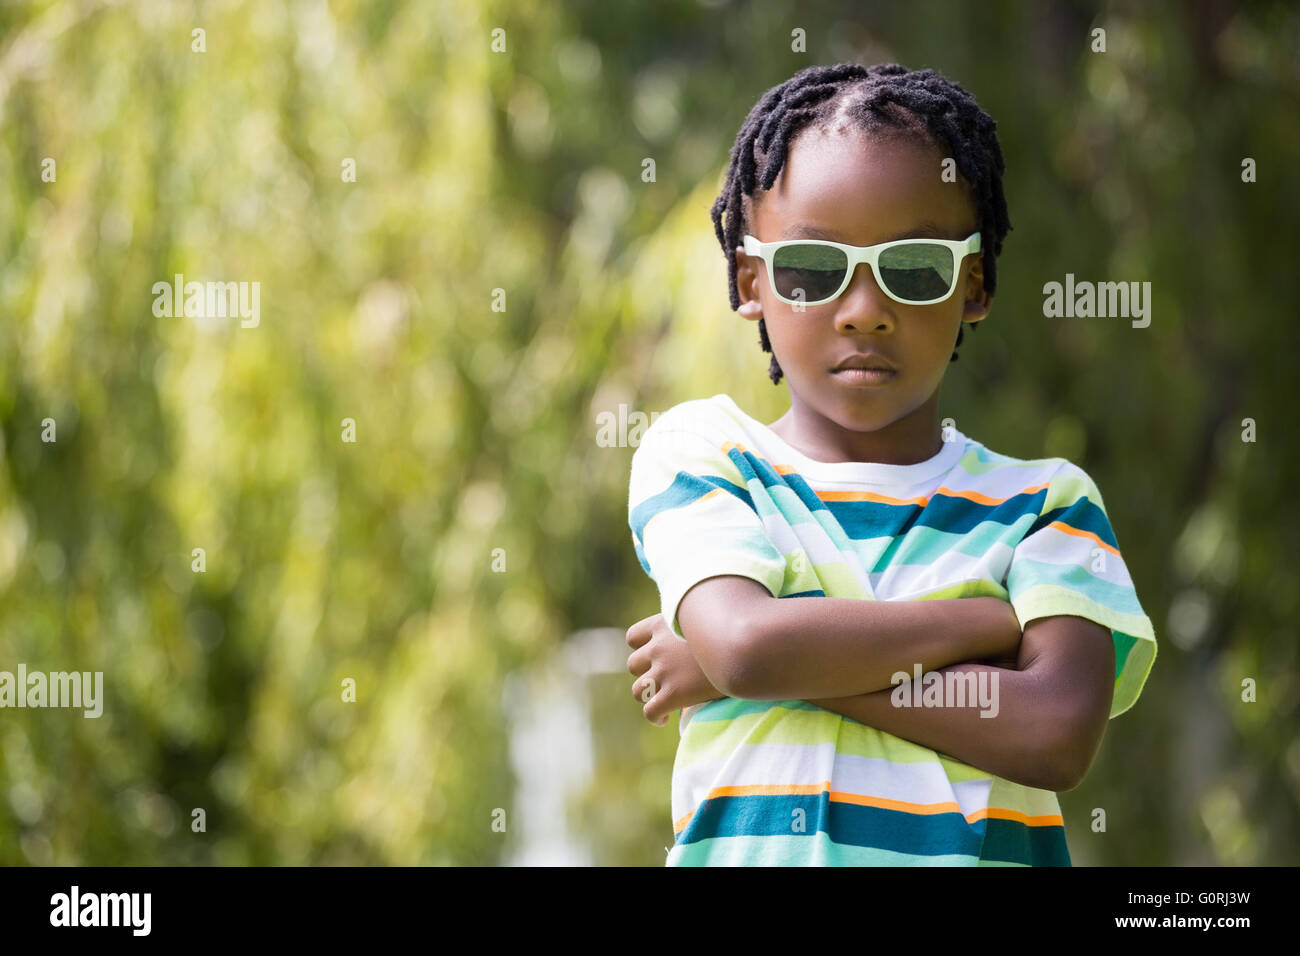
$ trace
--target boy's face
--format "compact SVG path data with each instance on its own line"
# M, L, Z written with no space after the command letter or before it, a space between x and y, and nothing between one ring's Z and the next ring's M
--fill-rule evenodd
M780 436L815 460L910 464L930 458L941 449L938 421L938 392L962 321L983 320L992 301L984 290L981 254L967 255L959 266L957 286L949 299L929 305L904 305L881 291L867 262L859 264L840 298L799 311L774 296L762 260L737 249L740 315L755 321L764 317L769 340L791 391L791 411L772 426ZM762 242L814 237L863 247L899 238L926 237L963 240L977 229L976 214L963 183L943 182L941 152L906 139L807 129L794 140L772 189L759 195L749 231ZM897 370L883 382L861 385L831 371L849 355L876 352Z

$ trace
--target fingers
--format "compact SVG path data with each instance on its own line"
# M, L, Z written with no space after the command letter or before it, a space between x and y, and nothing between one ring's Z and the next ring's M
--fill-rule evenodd
M631 688L632 697L643 704L643 715L658 727L667 723L670 710L669 697L659 685L655 676L651 673L653 662L651 658L649 645L657 627L662 627L662 614L654 614L637 622L627 629L626 642L633 650L628 659L628 670L635 678Z
M672 708L668 705L669 694L661 689L648 699L642 709L646 719L657 726L662 726L666 724Z
M648 646L642 646L630 654L628 660L627 669L632 675L638 677L646 673L651 667L650 650Z
M659 687L655 678L649 675L644 675L638 677L633 683L631 689L632 696L641 703L648 704L659 691Z
M657 621L661 619L661 615L656 614L637 622L628 629L626 639L629 646L634 649L628 660L628 671L635 676L643 674L650 666L649 650L648 646L652 640Z
M626 640L629 646L635 649L639 648L649 641L652 636L656 619L662 616L657 614L641 620L632 625L626 632Z
M661 688L653 677L645 675L633 682L632 689L632 694L634 698L643 703L643 714L647 719L658 726L663 726L667 721L669 712L673 709L669 704L671 696Z

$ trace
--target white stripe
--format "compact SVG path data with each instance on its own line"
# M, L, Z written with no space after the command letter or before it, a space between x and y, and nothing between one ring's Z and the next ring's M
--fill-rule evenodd
M1098 544L1093 538L1071 534L1055 528L1043 528L1021 541L1015 549L1015 558L1061 566L1063 571L1072 567L1085 572L1092 577L1120 587L1132 588L1132 579L1125 564L1120 556ZM1104 561L1104 570L1094 569L1094 561Z
M932 562L924 564L895 564L872 576L878 598L895 601L917 599L926 594L968 581L1002 581L1012 559L1013 548L1001 543L991 546L983 555L975 556L952 550L946 552ZM894 557L903 555L901 549Z
M696 808L714 788L734 786L820 786L829 779L833 791L924 805L955 802L965 816L986 808L993 777L951 782L939 760L906 764L836 752L834 741L816 745L739 744L725 757L674 766L671 809L675 821Z

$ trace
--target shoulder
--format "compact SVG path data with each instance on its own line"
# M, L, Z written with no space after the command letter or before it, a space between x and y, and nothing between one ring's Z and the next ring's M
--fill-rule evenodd
M724 394L719 394L708 398L693 399L681 402L662 412L651 414L651 423L644 436L648 438L657 438L678 432L694 434L710 439L717 438L725 440L727 436L734 433L735 422L726 404Z
M726 459L726 445L739 439L740 428L723 394L685 401L659 413L652 413L650 425L642 435L634 458L666 455Z
M994 451L975 439L966 436L967 444L960 464L971 475L980 477L1009 491L1013 488L1019 489L1019 493L1037 496L1042 495L1042 511L1071 506L1081 498L1086 498L1099 508L1103 508L1101 497L1096 485L1089 474L1077 464L1063 457L1020 458Z
M743 441L743 429L734 417L734 404L729 409L725 394L682 402L655 416L641 437L630 463L630 486L632 499L638 500L651 496L668 487L704 488L697 481L713 484L722 478L727 489L745 488L746 480L737 462L735 447Z

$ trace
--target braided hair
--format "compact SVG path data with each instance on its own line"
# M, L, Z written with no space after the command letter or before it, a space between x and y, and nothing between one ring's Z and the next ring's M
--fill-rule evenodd
M770 189L784 164L790 143L807 127L829 129L844 117L854 121L860 130L870 133L885 131L930 142L953 158L975 201L983 253L984 288L991 294L996 288L996 258L1011 227L1002 186L1004 163L994 121L966 90L931 69L911 71L896 63L866 67L852 62L833 65L807 67L764 94L745 119L732 148L725 184L710 210L715 231L728 262L731 309L740 308L735 251L750 228L756 187ZM778 385L783 374L775 354L769 364L769 377ZM772 352L763 318L758 321L762 351ZM955 361L964 334L960 327L951 361Z

